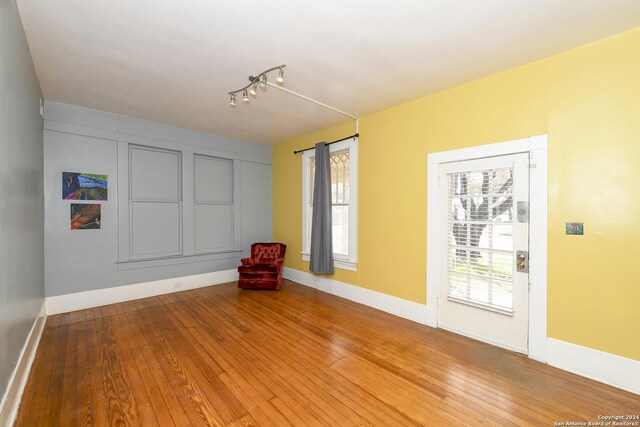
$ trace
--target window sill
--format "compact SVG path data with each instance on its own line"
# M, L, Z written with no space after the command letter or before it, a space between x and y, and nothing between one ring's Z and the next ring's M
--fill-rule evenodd
M352 271L356 272L357 261L353 261L342 258L338 258L334 257L334 267L340 269ZM310 261L310 255L306 253L302 253L302 260L308 262Z

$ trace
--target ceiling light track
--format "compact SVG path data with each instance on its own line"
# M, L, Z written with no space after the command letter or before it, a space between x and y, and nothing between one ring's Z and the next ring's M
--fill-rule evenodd
M271 86L288 93L316 104L323 107L334 111L343 115L347 116L356 120L359 118L355 116L338 109L330 106L321 102L293 91L280 86L275 85L267 81L267 85Z
M356 135L358 135L358 117L296 92L282 87L284 83L284 69L287 65L283 64L266 70L256 75L250 75L248 78L250 83L241 88L227 93L230 97L229 104L232 108L236 106L236 96L242 92L242 101L247 105L250 101L249 93L252 97L256 97L258 87L264 90L268 86L270 86L300 98L306 100L333 111L351 118L356 121ZM267 73L278 70L278 75L276 79L277 85L268 81Z
M256 98L258 86L262 89L266 89L268 82L267 74L272 71L278 70L278 75L275 81L279 84L284 84L284 68L287 66L283 64L266 70L256 75L249 75L249 84L239 89L227 93L230 95L229 106L236 106L236 96L240 93L242 93L242 100L245 104L250 102L249 94Z

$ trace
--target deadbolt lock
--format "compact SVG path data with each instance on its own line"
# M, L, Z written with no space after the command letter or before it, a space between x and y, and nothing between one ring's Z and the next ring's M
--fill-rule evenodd
M516 271L524 273L528 273L529 271L529 255L528 251L517 251L516 254Z

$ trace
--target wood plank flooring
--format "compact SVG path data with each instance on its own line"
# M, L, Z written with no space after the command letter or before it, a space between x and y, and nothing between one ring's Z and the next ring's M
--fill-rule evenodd
M598 421L597 415L640 414L640 397L527 359L519 355L450 333L420 325L286 280L281 291L239 291L233 283L95 308L49 317L20 407L16 426L114 426L118 425L169 426L295 426L318 425L330 426L501 425L554 425L555 421Z

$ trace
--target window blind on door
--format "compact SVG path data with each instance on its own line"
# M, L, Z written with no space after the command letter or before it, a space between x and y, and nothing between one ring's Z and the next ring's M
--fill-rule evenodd
M472 305L506 314L513 314L514 245L513 241L515 216L513 201L513 167L501 168L451 173L447 175L448 195L448 242L447 259L448 281L448 300Z

